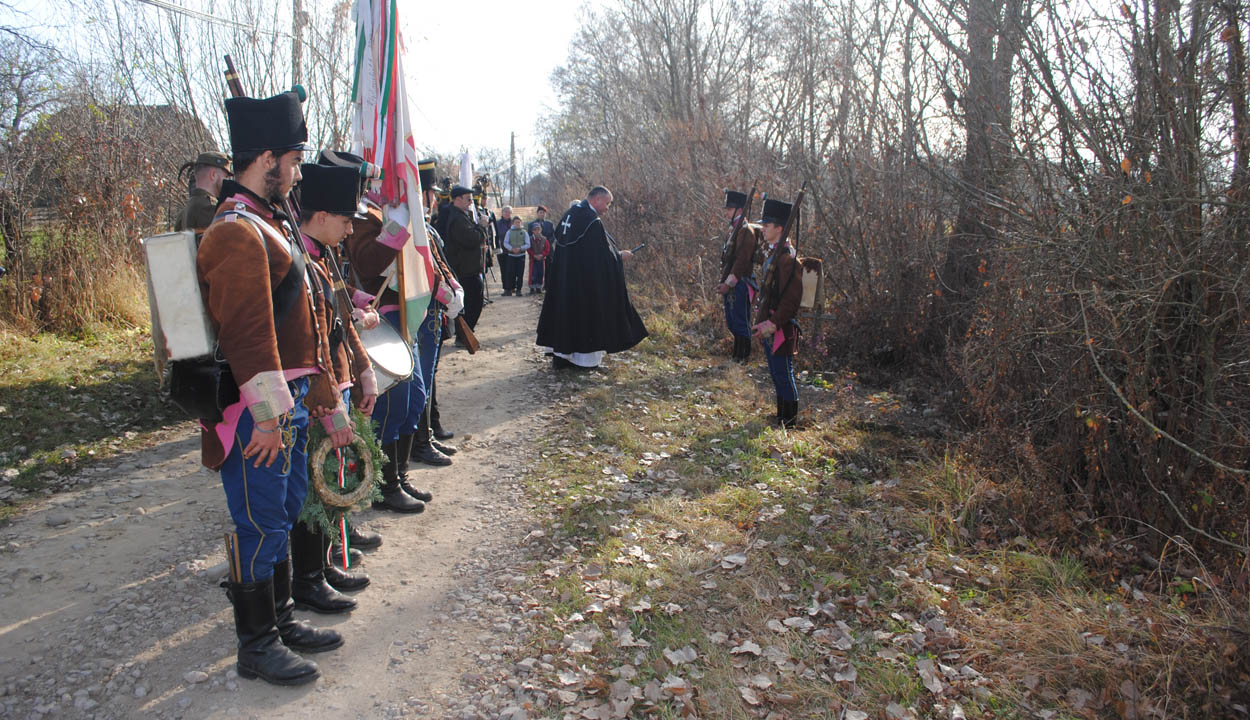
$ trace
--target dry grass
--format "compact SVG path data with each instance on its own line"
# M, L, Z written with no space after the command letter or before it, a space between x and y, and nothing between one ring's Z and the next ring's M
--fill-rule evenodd
M688 315L647 318L654 337L630 358L617 357L606 380L585 384L563 435L546 446L544 463L531 477L532 488L552 509L551 538L555 548L535 591L552 599L551 632L531 650L556 656L565 678L598 676L603 682L552 682L552 702L575 714L607 703L612 681L643 689L679 678L690 686L687 691L644 693L626 712L632 717L839 718L852 709L883 717L950 717L957 705L967 718L1224 717L1245 699L1246 681L1231 669L1241 652L1220 627L1238 623L1229 613L1183 606L1175 596L1152 594L1090 569L1084 555L1019 535L1006 509L1013 492L995 485L987 472L889 392L868 392L847 378L802 387L807 427L782 433L763 418L772 403L762 368L743 369L684 344L674 353L675 339L692 336ZM566 638L592 627L602 632L591 655L570 655ZM938 668L939 693L925 686L927 662ZM621 643L621 627L647 645ZM696 657L688 663L671 654L689 647ZM750 641L761 653L732 652Z

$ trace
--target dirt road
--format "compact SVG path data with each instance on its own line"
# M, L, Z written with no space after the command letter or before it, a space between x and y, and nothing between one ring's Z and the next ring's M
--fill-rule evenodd
M483 349L473 357L447 343L438 376L444 425L456 431L460 452L451 468L416 467L415 483L436 496L421 516L363 513L365 523L383 534L385 544L362 567L373 578L352 615L299 615L343 632L347 645L335 652L315 656L324 678L304 688L282 689L236 677L232 614L218 582L224 573L222 538L230 524L217 474L200 467L198 435L188 424L149 449L82 473L78 489L51 497L0 530L0 716L10 718L188 718L255 717L260 718L523 717L524 683L510 679L508 655L524 637L528 604L513 591L522 583L526 562L523 541L532 528L519 483L535 437L553 417L534 400L557 395L559 382L532 343L539 304L535 298L500 297L492 287L495 303L487 307L478 329Z

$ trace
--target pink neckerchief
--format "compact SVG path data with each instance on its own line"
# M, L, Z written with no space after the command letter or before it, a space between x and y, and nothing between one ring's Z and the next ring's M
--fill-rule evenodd
M233 202L241 203L247 206L267 220L272 220L276 210L271 206L258 204L254 198L245 193L237 193L222 203L224 205Z
M305 233L302 233L302 237L304 246L312 257L319 259L321 256L321 250L319 244L313 239Z

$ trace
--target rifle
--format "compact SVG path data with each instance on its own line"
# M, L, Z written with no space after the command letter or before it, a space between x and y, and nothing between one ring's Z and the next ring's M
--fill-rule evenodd
M755 180L748 194L746 202L741 214L733 230L735 234L748 220L758 186L758 180Z

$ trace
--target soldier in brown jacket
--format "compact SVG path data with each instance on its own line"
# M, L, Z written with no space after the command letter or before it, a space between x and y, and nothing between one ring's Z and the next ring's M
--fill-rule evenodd
M378 387L369 358L352 322L353 302L348 290L333 293L335 279L341 277L335 250L351 233L353 217L358 217L361 183L360 168L305 164L301 168L302 179L299 186L300 224L304 246L312 260L311 266L327 300L319 320L328 328L335 374L346 403L349 392L358 408L368 417L378 396ZM327 553L332 541L321 529L297 520L291 532L292 596L297 608L324 613L345 613L355 609L357 602L339 590L361 590L369 584L369 578L362 573L349 572L327 562Z
M760 287L761 299L753 330L753 335L761 340L771 378L775 386L778 422L785 428L794 424L798 411L797 388L793 373L793 357L797 349L798 326L795 320L802 298L802 268L788 243L776 248L792 209L791 204L766 198L761 222L763 238L767 246L762 272L763 279Z
M726 189L724 215L731 228L725 235L721 256L721 279L716 291L724 297L724 311L727 326L734 340L733 360L746 363L751 351L751 328L750 309L756 290L754 266L757 249L762 243L761 227L747 222L743 215L747 199L747 194Z
M242 400L223 411L223 422L203 429L203 462L219 470L235 527L229 588L238 639L238 671L241 676L283 685L305 684L319 677L317 665L291 651L324 652L343 645L339 633L293 619L288 535L308 492L307 429L310 415L320 419L335 444L342 447L351 441L352 428L338 388L323 307L324 298L307 270L298 238L279 205L298 180L307 133L302 111L302 95L291 91L263 100L237 96L225 102L237 178L223 182L223 200L198 249L197 265L202 297L218 338L219 353L229 365Z
M449 446L435 445L430 438L425 418L432 385L441 315L444 311L453 318L465 304L464 292L442 259L437 247L430 246L431 259L435 272L431 278L432 300L414 342L414 371L410 379L398 383L380 397L372 416L377 435L387 460L383 470L382 500L375 507L395 512L414 514L424 512L424 503L433 500L432 494L418 489L406 477L411 457L443 466L451 460L439 449L455 450ZM393 265L406 243L412 241L408 228L426 228L422 218L409 219L405 207L389 207L384 210L373 204L364 217L353 220L353 231L346 244L353 275L368 296L379 295L378 308L392 327L399 329L399 296L395 289L386 283ZM427 161L421 161L421 177L425 179Z

